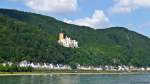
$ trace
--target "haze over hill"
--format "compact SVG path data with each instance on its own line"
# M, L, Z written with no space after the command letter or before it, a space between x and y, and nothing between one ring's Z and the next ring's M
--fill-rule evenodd
M54 63L71 64L75 64L77 63L85 65L114 65L121 64L139 66L150 66L150 46L149 48L150 43L150 39L144 36L133 31L128 30L127 28L119 27L113 27L105 29L98 29L96 30L88 27L80 26L69 24L59 21L54 18L37 14L24 12L15 10L1 9L0 10L0 60L1 62L5 61L9 61L18 62L24 60L26 60L34 62L45 62ZM68 36L72 38L77 40L79 43L79 47L81 47L76 49L70 48L66 48L61 46L57 43L58 39L58 35L61 31L61 30Z

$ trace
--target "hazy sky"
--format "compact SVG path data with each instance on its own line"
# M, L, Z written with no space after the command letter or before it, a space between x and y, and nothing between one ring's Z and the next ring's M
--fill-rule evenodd
M67 23L80 25L89 26L93 28L100 29L106 28L112 26L119 26L126 27L131 30L138 32L147 36L150 37L150 0L0 0L0 8L17 9L25 11L33 12L51 16L63 21L67 22Z

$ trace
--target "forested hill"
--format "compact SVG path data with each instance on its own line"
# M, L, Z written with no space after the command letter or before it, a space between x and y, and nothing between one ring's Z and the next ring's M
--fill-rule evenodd
M26 60L34 62L45 62L54 63L73 64L80 63L78 64L89 65L114 65L121 64L139 66L150 66L150 39L142 35L122 27L115 27L104 29L100 29L96 30L88 27L72 25L59 21L54 18L37 14L24 12L15 10L1 9L0 10L0 62L9 61L18 62L24 60ZM61 30L68 36L69 36L74 39L76 39L79 43L79 47L81 48L75 49L69 48L65 48L59 45L58 45L57 41L58 39L58 35Z

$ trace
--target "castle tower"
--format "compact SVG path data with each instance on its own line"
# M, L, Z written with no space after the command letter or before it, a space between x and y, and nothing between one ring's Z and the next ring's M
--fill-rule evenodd
M61 42L64 38L64 33L59 33L59 39Z

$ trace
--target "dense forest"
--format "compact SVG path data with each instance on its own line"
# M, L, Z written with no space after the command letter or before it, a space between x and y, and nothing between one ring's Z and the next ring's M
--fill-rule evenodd
M79 26L70 24L67 24L56 19L51 17L38 14L31 13L14 10L4 9L0 9L0 62L10 61L15 62L19 62L23 60L27 60L31 62L46 62L53 63L72 64L76 64L78 63L84 65L122 65L120 64L139 66L150 66L150 40L149 38L135 32L122 27L114 27L103 29L95 29L83 26ZM79 43L79 47L81 48L72 49L74 48L66 48L61 46L57 43L58 37L58 35L60 31L62 31L68 36L72 38L77 40Z

